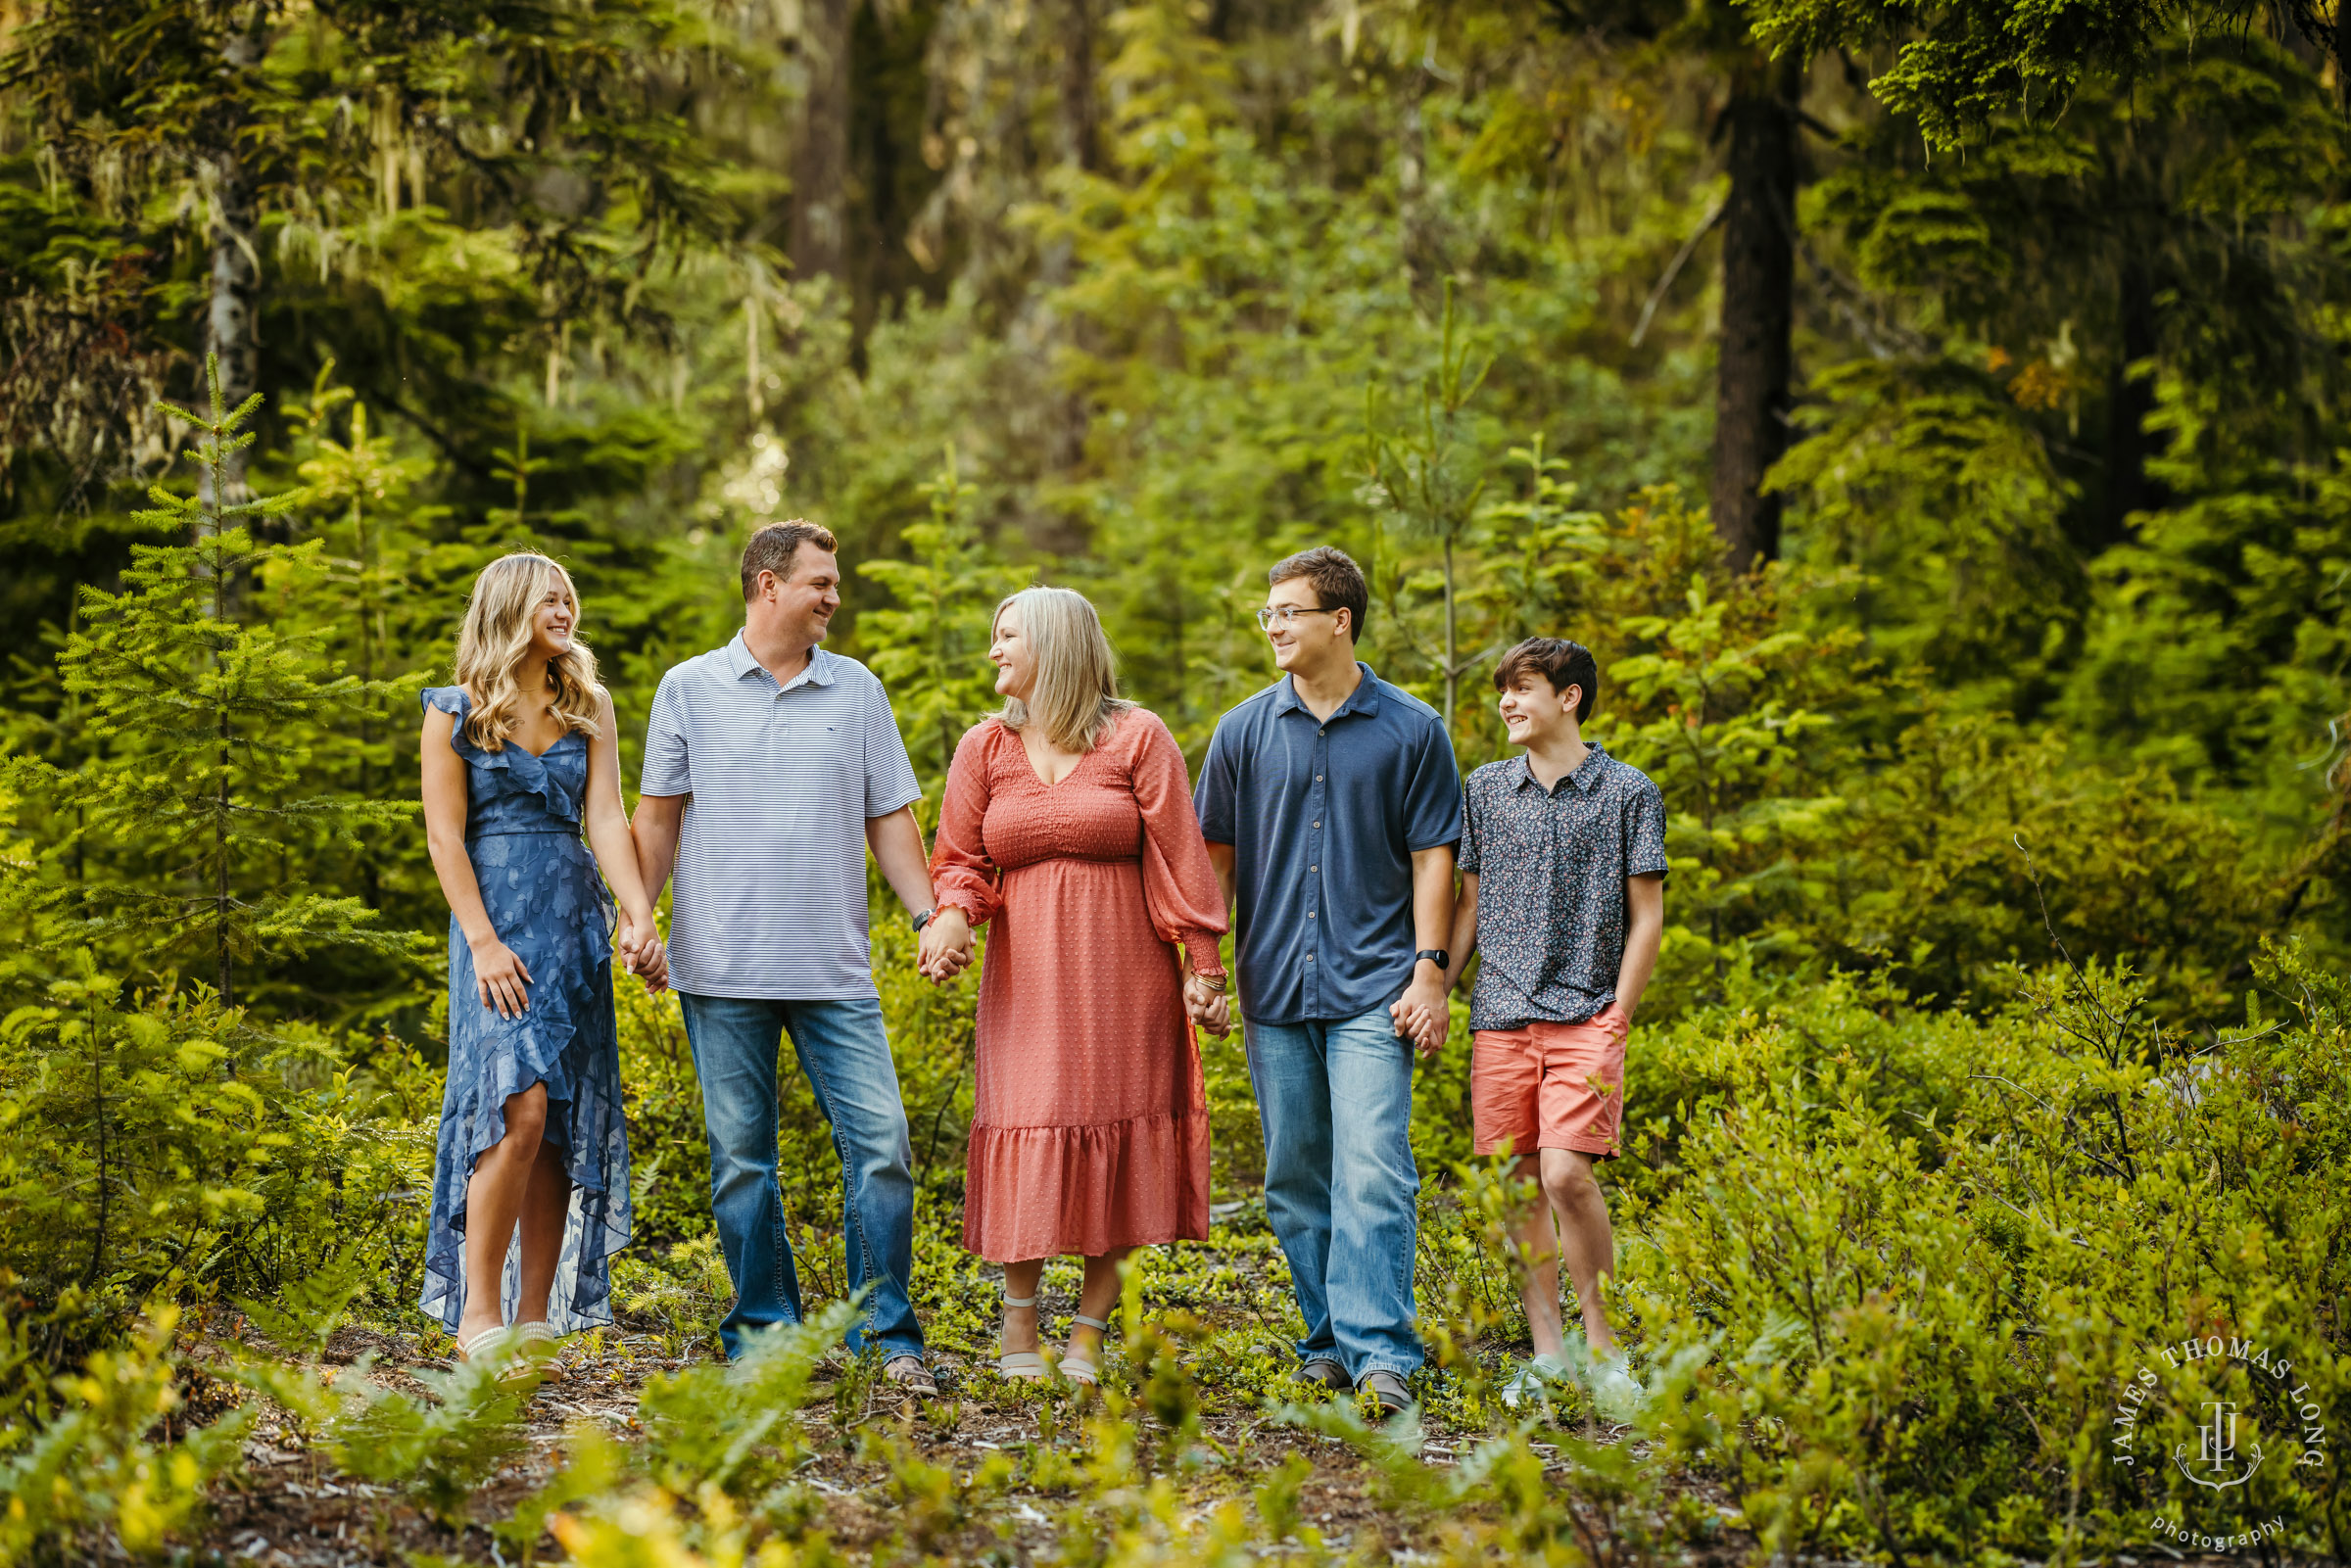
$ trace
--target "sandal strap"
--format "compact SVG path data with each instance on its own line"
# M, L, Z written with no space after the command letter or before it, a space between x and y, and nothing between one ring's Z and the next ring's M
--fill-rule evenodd
M1007 1290L1002 1296L1002 1305L1013 1307L1035 1307L1038 1304L1038 1296L1015 1297Z
M1093 1328L1106 1333L1110 1330L1111 1324L1105 1320L1080 1313L1077 1313L1072 1315L1074 1323Z

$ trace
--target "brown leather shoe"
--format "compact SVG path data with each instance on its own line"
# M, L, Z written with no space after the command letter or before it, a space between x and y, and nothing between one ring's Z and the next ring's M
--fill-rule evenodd
M900 1354L889 1359L882 1370L885 1381L917 1398L936 1397L938 1392L936 1380L921 1357L913 1354Z
M1366 1374L1356 1386L1358 1393L1370 1393L1377 1402L1383 1418L1416 1407L1416 1403L1404 1378L1393 1371L1375 1370Z
M1354 1385L1342 1366L1337 1360L1325 1357L1315 1357L1307 1360L1293 1375L1300 1381L1319 1386L1335 1393L1348 1393Z

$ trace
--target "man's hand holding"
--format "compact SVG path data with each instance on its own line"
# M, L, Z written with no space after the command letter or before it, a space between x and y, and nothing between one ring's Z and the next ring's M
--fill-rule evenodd
M936 984L944 984L969 966L972 960L973 938L968 918L960 908L938 907L921 931L918 952L917 971Z
M1422 960L1416 962L1414 980L1390 1010L1398 1036L1410 1039L1424 1058L1434 1058L1442 1048L1451 1024L1443 974L1430 961Z

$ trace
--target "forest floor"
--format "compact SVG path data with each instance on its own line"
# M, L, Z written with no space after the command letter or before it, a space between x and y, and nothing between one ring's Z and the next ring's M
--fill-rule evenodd
M904 1399L838 1352L820 1368L801 1415L815 1458L795 1476L825 1500L823 1516L808 1522L852 1561L1027 1562L1055 1556L1069 1532L1073 1487L1035 1484L1073 1467L1038 1461L1052 1451L1081 1461L1094 1436L1085 1423L1097 1395L1004 1384L984 1355L941 1347L935 1329L933 1360L942 1388L937 1398ZM623 1325L569 1340L561 1356L565 1380L540 1387L527 1406L527 1447L473 1494L466 1527L452 1530L404 1494L342 1474L275 1412L264 1412L249 1435L244 1475L216 1498L197 1557L301 1568L402 1563L513 1563L516 1544L492 1532L559 1469L568 1436L586 1422L626 1443L639 1428L639 1400L648 1380L706 1360L707 1337L634 1331ZM1271 1405L1318 1396L1284 1377L1292 1359L1266 1308L1287 1274L1266 1235L1219 1231L1211 1244L1164 1250L1154 1298L1175 1297L1194 1327L1185 1364L1198 1392L1202 1456L1179 1480L1184 1519L1198 1519L1230 1497L1244 1500L1293 1454L1306 1461L1297 1496L1298 1543L1347 1559L1413 1562L1436 1544L1443 1519L1413 1525L1377 1501L1377 1477L1352 1448L1274 1418ZM367 1377L411 1395L421 1390L415 1371L449 1365L449 1340L430 1330L344 1327L328 1345L326 1370L367 1359ZM910 1456L953 1474L957 1491L993 1454L1013 1460L1013 1482L972 1507L913 1504L893 1474ZM1425 1409L1418 1444L1422 1463L1448 1466L1488 1433L1454 1429ZM1729 1528L1674 1560L1699 1566L1744 1561L1752 1542ZM1074 1310L1075 1267L1047 1271L1046 1320ZM965 1323L994 1329L992 1286L967 1280ZM541 1537L540 1559L562 1560L553 1540ZM1557 1470L1565 1464L1548 1445L1537 1448ZM1153 1417L1138 1408L1129 1417L1148 1429ZM1689 1479L1677 1490L1703 1493L1704 1483ZM1710 1513L1722 1499L1692 1498Z
M935 1399L905 1399L838 1351L820 1367L800 1415L814 1458L794 1475L823 1506L806 1524L851 1562L1030 1563L1065 1554L1082 1489L1068 1484L1095 1437L1085 1422L1098 1395L1002 1383L983 1356L936 1345L932 1356L942 1390ZM517 1541L493 1532L560 1469L569 1439L584 1423L627 1444L639 1430L639 1401L649 1379L707 1361L707 1337L635 1331L624 1325L571 1339L560 1356L565 1378L538 1389L526 1410L526 1447L471 1495L466 1525L453 1530L401 1492L341 1474L274 1412L264 1411L250 1432L243 1477L220 1492L197 1544L194 1561L308 1568L517 1563ZM1285 1377L1292 1358L1268 1318L1269 1291L1287 1291L1286 1271L1266 1237L1220 1230L1210 1244L1166 1250L1163 1275L1196 1331L1185 1366L1199 1394L1201 1458L1180 1476L1181 1521L1198 1522L1229 1498L1244 1502L1294 1454L1304 1461L1291 1549L1366 1563L1433 1561L1451 1521L1383 1507L1375 1468L1349 1447L1275 1417L1275 1405L1317 1397ZM1751 1559L1754 1538L1730 1524L1729 1497L1707 1478L1678 1474L1666 1489L1684 1542L1649 1561L1715 1568ZM422 1388L415 1371L449 1365L450 1342L431 1330L344 1327L322 1357L329 1367L366 1361L368 1377L413 1396ZM1490 1432L1450 1426L1431 1404L1418 1431L1420 1463L1451 1466ZM1076 1268L1058 1264L1046 1277L1048 1321L1073 1309ZM976 1274L963 1283L965 1323L994 1325L992 1292ZM944 1472L949 1498L914 1497L903 1480L910 1459ZM1011 1460L1011 1481L973 1496L970 1479L993 1455ZM2143 1562L2223 1564L2151 1545ZM562 1562L563 1550L545 1534L523 1560ZM1556 1448L1536 1443L1550 1480L1568 1466ZM1629 1442L1624 1430L1582 1424L1584 1436ZM1153 1417L1138 1407L1129 1417L1147 1430Z

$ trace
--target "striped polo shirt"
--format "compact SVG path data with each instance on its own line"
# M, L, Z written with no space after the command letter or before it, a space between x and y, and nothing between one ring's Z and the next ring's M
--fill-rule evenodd
M876 997L869 946L866 824L916 801L922 794L882 683L860 663L816 647L805 670L782 686L752 655L740 633L730 643L674 667L663 677L652 705L640 779L641 795L688 795L676 861L669 947L673 987L690 994L743 999L830 1000Z

